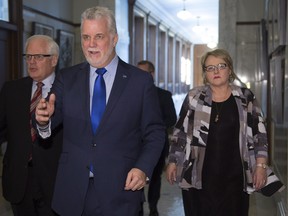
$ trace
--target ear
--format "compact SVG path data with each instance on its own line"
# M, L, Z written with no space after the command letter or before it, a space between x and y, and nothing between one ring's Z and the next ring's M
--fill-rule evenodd
M58 62L58 56L54 55L52 57L52 66L55 67L56 67L56 66Z
M113 47L116 47L116 45L118 41L118 34L115 34L113 38Z

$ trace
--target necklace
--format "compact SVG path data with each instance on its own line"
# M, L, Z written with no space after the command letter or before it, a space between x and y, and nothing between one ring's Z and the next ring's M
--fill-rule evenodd
M230 97L227 98L228 94L230 93L231 96L231 92L229 91L228 90L222 99L224 99L223 101L221 100L221 102L215 102L216 112L216 116L214 120L215 124L216 123L219 121L220 117L219 118L221 111L222 107L225 101L226 100ZM221 99L217 100L215 99L217 98L213 98L217 101L218 101ZM218 106L219 104L219 108Z
M221 112L222 107L224 103L222 102L221 101L219 109L216 101L215 103L216 107L216 111L217 113L215 118L214 121L216 124L219 120L219 116Z

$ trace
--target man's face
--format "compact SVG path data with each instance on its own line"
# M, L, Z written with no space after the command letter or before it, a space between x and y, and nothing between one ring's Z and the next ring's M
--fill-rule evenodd
M26 49L26 55L51 55L51 56L39 58L40 59L34 58L36 57L26 58L26 60L27 70L30 77L37 82L42 81L46 78L54 71L57 64L58 58L58 56L52 55L49 51L47 44L48 43L43 40L38 38L30 41Z
M82 49L85 57L91 66L98 68L104 67L108 65L115 55L115 47L117 43L118 39L118 34L115 35L110 32L109 29L107 20L103 18L95 20L84 20L82 24L81 35L81 39Z

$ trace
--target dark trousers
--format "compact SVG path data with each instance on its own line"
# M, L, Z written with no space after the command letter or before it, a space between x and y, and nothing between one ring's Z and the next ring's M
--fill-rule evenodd
M215 209L209 205L206 201L205 203L206 197L202 197L201 191L193 188L189 188L191 189L185 190L182 189L182 194L183 204L185 216L219 216L219 215ZM231 202L223 207L228 216L234 215L237 216L248 216L249 208L249 195L243 191L242 195L234 201L238 203L233 203L235 198L231 197ZM237 209L237 213L230 209L231 207L233 210L233 206L238 205L239 203L240 201L240 205L239 212ZM221 212L221 216L225 216L227 215L223 215Z
M166 153L164 150L155 168L154 169L149 185L148 190L148 198L149 208L152 210L157 208L157 205L160 198L161 182L161 177L165 164Z
M99 202L98 200L99 196L97 197L96 191L95 190L93 177L89 179L89 184L87 192L85 201L84 210L82 216L103 216L101 212Z
M45 201L40 189L37 179L34 174L33 171L33 167L32 162L28 167L28 178L26 190L24 197L22 201L18 203L11 203L11 205L14 216L53 216L57 215L51 208L51 204L49 204Z
M157 164L154 169L153 172L152 176L149 182L148 193L148 202L150 211L158 210L157 209L157 205L160 198L161 186L161 176L165 165L165 161L167 153L166 149L164 149ZM143 202L138 216L142 216L144 215L143 206Z

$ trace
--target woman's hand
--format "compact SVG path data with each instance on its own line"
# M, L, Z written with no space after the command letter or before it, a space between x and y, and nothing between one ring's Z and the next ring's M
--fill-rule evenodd
M255 190L259 190L265 186L266 184L267 179L266 168L260 166L256 166L253 177L253 184L255 188Z
M166 172L166 178L168 182L172 185L173 185L176 180L176 174L177 174L176 172L177 168L175 163L170 163L167 165Z

